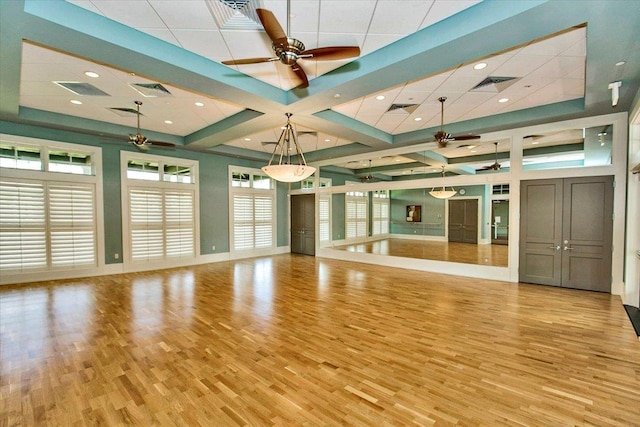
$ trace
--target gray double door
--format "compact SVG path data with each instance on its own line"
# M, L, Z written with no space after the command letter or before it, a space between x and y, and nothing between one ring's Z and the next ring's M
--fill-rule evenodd
M520 250L519 281L524 282L606 292L611 292L612 225L613 221L613 177L592 177L523 181L521 187Z
M291 252L294 253L309 255L315 255L315 197L312 193L308 195L297 195L291 196Z
M478 200L474 199L451 200L449 200L448 231L448 242L457 242L478 244Z

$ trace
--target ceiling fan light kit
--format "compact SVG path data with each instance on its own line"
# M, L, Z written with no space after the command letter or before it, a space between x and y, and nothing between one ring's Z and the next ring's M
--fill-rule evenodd
M282 182L299 182L309 177L316 171L316 167L308 166L301 148L298 143L296 133L290 121L291 113L286 113L287 123L283 128L277 143L272 154L268 165L262 167L262 171L275 180ZM292 163L292 151L297 157L297 163ZM273 162L277 159L277 163Z

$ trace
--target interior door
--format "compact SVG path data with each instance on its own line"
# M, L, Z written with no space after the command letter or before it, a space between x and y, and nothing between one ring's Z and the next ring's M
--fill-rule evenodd
M562 197L563 183L562 179L522 182L521 195L520 226L520 275L519 280L523 282L559 286L561 285L561 271L562 254L561 250L562 232Z
M449 200L448 242L460 242L477 244L478 222L478 201L475 199Z
M579 178L565 179L563 191L564 195L563 209L562 276L562 286L598 291L610 292L611 282L612 235L613 215L613 177Z
M529 181L522 183L521 200L520 281L598 291L611 292L611 254L613 211L613 177L585 177L575 178Z
M295 195L291 197L291 252L308 255L315 255L315 197L312 193L307 195Z

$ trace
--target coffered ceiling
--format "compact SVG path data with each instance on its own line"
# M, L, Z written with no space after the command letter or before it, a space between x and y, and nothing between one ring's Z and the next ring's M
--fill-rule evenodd
M429 143L444 121L444 130L455 135L481 134L507 128L627 110L637 94L640 80L640 44L636 29L640 27L640 1L534 1L360 0L356 1L298 0L287 1L157 0L13 0L0 2L2 60L0 112L3 127L16 121L48 128L72 130L98 136L97 140L127 141L127 135L135 130L136 117L134 100L142 101L141 128L150 139L176 144L178 149L206 151L260 160L267 159L289 111L308 161L327 164L328 159L359 155L358 160L335 163L336 170L357 170L374 166L392 176L404 174L418 162L436 168L457 158L479 156L478 165L495 152L495 142L484 139L454 143L441 150L435 144L422 156L375 156L378 150ZM289 36L303 41L307 49L326 46L360 46L361 56L347 60L325 61L299 60L310 80L309 87L301 90L290 68L278 62L232 66L220 64L223 60L273 56L270 42L254 12L258 6L272 11ZM66 82L83 83L102 92L99 96L75 93L64 87ZM622 81L618 106L613 109L608 83ZM499 141L499 152L509 151L508 141ZM439 97L447 97L442 115ZM371 163L361 158L370 152Z

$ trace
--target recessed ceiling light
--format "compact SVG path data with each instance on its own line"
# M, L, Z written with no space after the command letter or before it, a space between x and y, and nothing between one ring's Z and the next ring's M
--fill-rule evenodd
M487 63L481 62L476 64L475 64L473 68L476 70L480 70L485 68L487 67Z
M328 139L323 140L326 142L330 142L332 140Z
M383 95L378 95L377 97L376 95L376 100L384 100L385 98L385 96Z
M244 141L248 141L246 142L251 141L251 138L247 138L249 137L245 138L244 137Z
M164 123L167 124L172 124L174 123L170 120L165 120Z
M417 122L422 120L422 118L421 117L418 117L414 118L414 121L418 121Z
M335 95L334 93L334 98L340 98L341 96L341 94L340 93L336 93Z
M476 150L471 150L471 153L475 153L478 151Z
M95 72L91 71L86 71L84 74L89 77L94 78L98 78L99 76L99 74Z
M497 101L500 103L505 103L509 101L509 98L502 98Z
M617 66L621 66L626 64L626 61L620 61L615 64Z
M203 107L204 105L204 103L200 102L195 102L195 105L198 107Z
M534 141L530 143L532 144L530 145L536 145L540 143L538 141Z
M71 103L77 105L81 105L82 103L81 101L77 100L73 99L75 100L70 100Z

